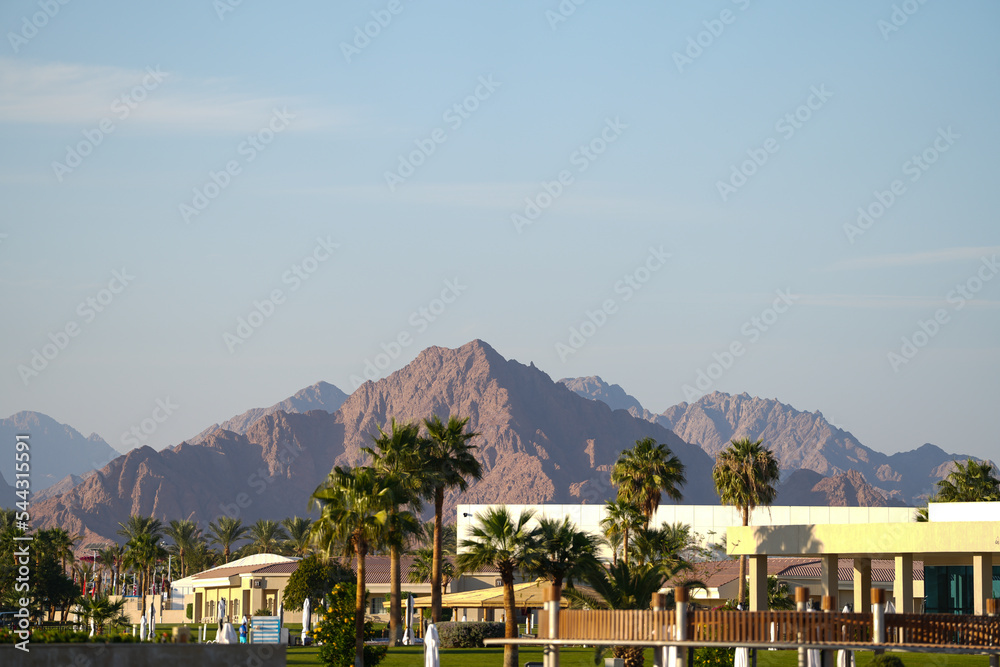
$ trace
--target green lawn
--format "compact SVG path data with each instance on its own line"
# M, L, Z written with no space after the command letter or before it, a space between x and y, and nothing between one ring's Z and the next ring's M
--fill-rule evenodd
M446 667L495 667L502 664L502 649L498 648L480 649L447 649L441 651L441 666ZM953 656L938 654L897 653L908 667L988 667L988 658L984 656ZM379 667L419 667L423 665L422 647L399 647L390 650L386 659ZM758 656L758 667L796 667L797 656L795 651L759 651ZM577 648L562 649L560 664L566 667L593 667L594 650ZM293 648L288 648L287 659L288 666L321 666L316 648ZM542 649L522 648L519 652L519 665L530 661L542 662ZM857 667L867 667L872 662L873 653L860 651L857 655ZM646 650L646 665L652 667L652 651Z

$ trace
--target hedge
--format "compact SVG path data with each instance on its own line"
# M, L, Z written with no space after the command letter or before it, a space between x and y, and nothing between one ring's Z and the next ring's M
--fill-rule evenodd
M503 638L505 634L505 624L501 622L442 622L437 624L441 648L484 648L484 639Z

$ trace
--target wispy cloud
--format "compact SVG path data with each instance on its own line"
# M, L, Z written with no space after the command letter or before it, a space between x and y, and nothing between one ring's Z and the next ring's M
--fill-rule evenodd
M951 248L911 253L887 254L844 260L835 263L828 267L828 271L844 271L902 267L927 265L958 261L977 260L984 256L990 256L1000 252L1000 246L976 246Z
M145 99L130 110L129 122L153 125L163 129L205 131L254 129L267 119L275 107L286 107L297 116L295 130L312 129L321 126L347 125L351 114L341 109L311 113L307 102L297 98L257 96L236 90L236 82L221 80L193 80L176 73L162 70L153 62L147 70L65 63L33 63L0 57L0 123L90 125L106 117L116 118L112 105L122 106L121 100L149 80L150 71L161 71L165 76L155 89L146 91Z

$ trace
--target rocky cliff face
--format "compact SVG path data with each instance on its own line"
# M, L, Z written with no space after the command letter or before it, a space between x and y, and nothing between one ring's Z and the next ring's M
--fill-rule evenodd
M903 503L895 499L888 499L865 479L862 474L854 470L831 477L825 477L811 470L801 469L790 474L779 487L775 505L851 506L870 507L903 506Z
M362 385L333 415L319 409L301 415L278 411L256 420L241 434L219 429L197 444L186 443L158 452L144 446L118 458L68 492L33 506L37 526L56 525L95 537L113 538L120 522L132 514L152 515L162 519L195 518L204 525L224 513L249 521L305 514L309 495L335 465L359 465L367 460L360 448L371 443L370 434L392 417L404 422L422 419L432 414L470 416L484 476L464 493L452 492L446 497L445 516L452 519L456 503L600 503L614 495L608 472L620 451L646 436L667 444L687 466L686 503L716 503L710 480L711 460L699 447L687 444L661 426L580 397L533 366L507 360L482 341L474 341L458 349L428 348L407 366L384 379Z

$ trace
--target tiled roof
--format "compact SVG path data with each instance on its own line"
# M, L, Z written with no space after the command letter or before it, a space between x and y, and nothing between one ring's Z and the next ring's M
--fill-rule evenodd
M737 579L739 575L739 559L694 563L693 570L681 573L670 580L669 585L692 579L702 580L709 588L716 588ZM816 558L798 558L768 557L768 575L790 578L820 579L821 574L821 560ZM872 583L892 583L895 578L895 563L890 560L871 560ZM839 581L853 581L853 559L839 559L838 575ZM924 577L923 562L914 560L913 567L913 580L922 581Z
M365 574L366 584L390 584L390 558L387 556L367 556L365 560ZM407 581L407 574L411 565L415 559L413 556L404 555L400 557L400 566L401 576L404 586ZM352 559L350 566L351 570L356 571L357 564L356 559Z

